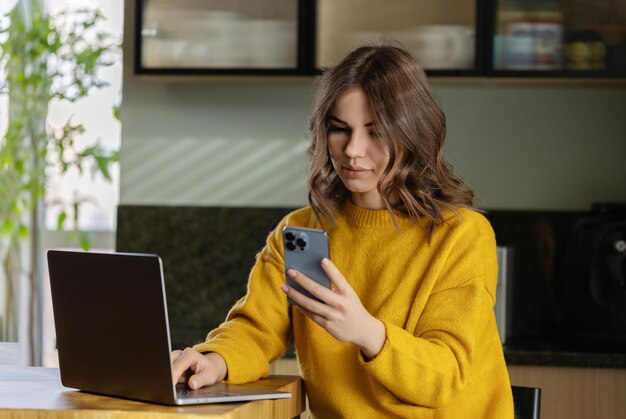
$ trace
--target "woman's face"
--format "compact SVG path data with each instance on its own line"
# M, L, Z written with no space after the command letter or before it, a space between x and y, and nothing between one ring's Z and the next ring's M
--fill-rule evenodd
M369 100L361 87L351 87L338 97L329 115L328 122L328 148L334 168L345 186L351 193L352 202L358 206L369 209L384 209L385 205L377 189L377 183L389 161L389 154L385 143L379 136L376 123L373 119Z

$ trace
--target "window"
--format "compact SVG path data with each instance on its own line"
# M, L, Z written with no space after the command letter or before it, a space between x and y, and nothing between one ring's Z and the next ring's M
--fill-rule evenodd
M113 248L113 239L116 226L116 208L119 198L119 164L111 168L112 182L107 182L100 176L93 177L88 170L81 174L74 169L62 176L54 170L49 170L46 191L46 215L42 251L51 247L68 247L59 233L55 233L58 216L63 207L60 203L70 203L76 195L86 199L86 203L82 205L78 225L81 230L98 232L92 237L92 245L97 248ZM73 124L82 124L86 132L77 140L79 148L87 147L99 143L105 150L120 150L121 125L112 112L113 106L121 103L122 60L120 51L119 58L112 66L104 68L98 76L110 86L92 91L87 97L74 103L54 101L49 106L48 122L53 126L62 126L71 116ZM58 19L60 11L98 8L105 18L99 29L108 32L121 45L123 25L123 0L43 0L43 5L53 19ZM36 353L41 353L43 366L58 366L58 361L50 294L47 276L47 266L42 266L41 314L37 324L41 323L41 343L19 340L24 353L33 344ZM4 133L8 125L8 97L0 94L0 133ZM29 322L23 306L17 309L19 335L24 336L28 335ZM0 5L0 15L4 15L17 4L17 0L11 0ZM20 295L18 305L28 306L29 297ZM20 294L27 288L24 284L20 284ZM41 253L41 260L45 265L45 253ZM69 228L77 227L70 222ZM0 73L0 80L5 75Z
M74 195L85 197L88 201L82 206L78 226L81 230L98 231L114 231L116 226L116 207L119 200L119 165L115 165L111 173L113 182L108 183L99 176L94 178L87 172L80 174L75 170L61 178L55 174L51 174L47 188L46 202L47 206L45 225L48 230L55 230L58 216L61 209L57 202L70 202ZM109 150L120 148L120 123L115 118L111 110L114 104L119 104L121 100L122 70L121 53L118 62L111 66L103 69L100 77L109 83L108 87L92 91L89 96L74 104L58 102L52 103L49 109L49 120L54 125L61 125L71 116L73 122L83 124L87 130L80 139L81 144L90 145L99 141L102 146ZM101 28L114 36L121 45L123 25L123 0L44 0L45 7L53 17L63 10L82 8L99 8L106 18Z

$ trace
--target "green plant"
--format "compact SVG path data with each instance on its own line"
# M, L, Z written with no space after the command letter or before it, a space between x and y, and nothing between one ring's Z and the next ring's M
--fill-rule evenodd
M5 79L0 82L1 93L9 96L8 127L0 142L0 250L5 276L7 316L11 315L16 281L20 268L18 254L25 241L30 243L31 253L30 279L32 295L38 295L37 283L40 220L45 209L44 201L47 179L52 169L64 174L74 168L82 172L89 169L110 181L110 166L118 160L117 151L108 151L99 144L80 147L77 140L84 132L83 125L73 123L70 117L61 127L54 127L48 121L48 106L53 99L75 102L88 95L92 89L106 87L106 83L99 78L98 72L104 67L111 65L119 55L119 47L112 37L97 27L104 16L98 11L84 9L64 12L52 21L36 0L19 2L0 22L0 75L4 73ZM60 211L57 226L62 229L72 218L83 248L89 248L88 235L79 231L77 222L81 203L85 200L79 196L63 207L73 209ZM13 318L4 318L0 333L4 330L5 335L0 337L12 340ZM117 118L118 110L114 107L113 112Z

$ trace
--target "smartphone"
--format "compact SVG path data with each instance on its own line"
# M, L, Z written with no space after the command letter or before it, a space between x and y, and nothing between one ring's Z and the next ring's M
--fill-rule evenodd
M299 292L313 299L320 300L302 288L287 275L287 270L291 268L297 270L316 282L330 289L330 281L327 277L321 266L321 262L324 257L329 258L329 239L327 234L324 230L299 227L284 227L283 232L283 241L285 272L286 281L287 285L294 288ZM289 303L294 304L294 303L289 297Z

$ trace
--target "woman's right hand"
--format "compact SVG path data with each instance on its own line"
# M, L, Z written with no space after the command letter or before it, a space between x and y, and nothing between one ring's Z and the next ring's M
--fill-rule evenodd
M184 351L176 350L171 352L172 372L174 384L187 382L188 386L192 389L197 389L224 380L227 374L227 366L222 356L213 352L202 354L191 348L186 348Z

